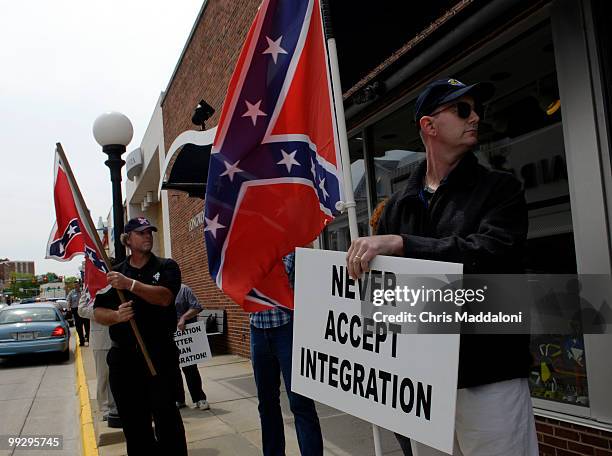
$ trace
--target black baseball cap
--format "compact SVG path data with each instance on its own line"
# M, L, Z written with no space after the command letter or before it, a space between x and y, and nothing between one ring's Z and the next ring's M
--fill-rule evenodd
M143 231L147 229L151 229L151 230L156 232L158 231L156 227L150 223L149 219L142 217L137 217L129 220L124 228L124 232L127 233L134 231Z
M421 118L434 112L437 107L455 100L465 95L471 95L477 104L482 104L491 98L495 92L495 88L493 84L488 82L482 82L470 85L467 85L456 79L448 78L434 81L425 87L417 99L415 106L415 115L414 119L418 127L418 123Z

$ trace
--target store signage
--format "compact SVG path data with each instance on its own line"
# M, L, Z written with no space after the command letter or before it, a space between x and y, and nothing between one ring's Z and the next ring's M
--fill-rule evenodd
M372 271L356 283L346 273L346 253L311 249L298 249L296 257L296 276L292 376L292 389L296 392L450 454L453 448L459 341L459 334L402 334L400 325L375 320L364 314L362 299L366 300L387 286L409 286L409 274L426 274L446 282L447 274L462 274L462 265L458 264L391 257L377 257L371 264Z
M204 223L204 211L202 210L188 221L188 230L191 231L200 226Z
M174 335L175 342L179 351L179 363L181 368L190 365L202 363L212 358L204 322L197 322L185 325L185 329L182 331L177 329Z
M126 158L126 171L128 179L133 180L141 174L143 167L143 156L141 148L137 148L129 153Z

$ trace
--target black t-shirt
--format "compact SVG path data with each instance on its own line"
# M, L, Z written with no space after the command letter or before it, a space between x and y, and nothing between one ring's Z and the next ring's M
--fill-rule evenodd
M175 347L173 335L176 329L176 310L174 302L181 285L181 273L178 265L174 260L161 258L152 255L148 262L141 268L135 268L129 264L129 258L114 267L113 270L120 272L126 276L148 285L164 286L172 291L173 295L171 304L165 307L148 303L128 290L123 290L126 300L133 300L134 318L146 346L152 357L161 352ZM137 343L129 322L114 324L109 327L110 337L119 347L134 348ZM111 289L108 293L96 296L94 308L107 308L116 310L120 304L117 289Z

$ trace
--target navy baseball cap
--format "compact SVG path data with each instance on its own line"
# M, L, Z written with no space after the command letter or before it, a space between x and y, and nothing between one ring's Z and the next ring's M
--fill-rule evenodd
M493 96L495 89L493 84L486 82L482 82L471 85L467 85L462 82L452 78L448 78L435 81L426 86L417 99L415 106L415 115L414 119L418 127L418 123L421 118L434 112L437 107L455 100L465 95L471 95L477 104L481 104L488 100Z
M137 217L129 220L124 228L124 232L127 233L134 231L143 231L147 229L151 229L151 230L156 232L158 231L156 227L150 223L149 219L142 217Z

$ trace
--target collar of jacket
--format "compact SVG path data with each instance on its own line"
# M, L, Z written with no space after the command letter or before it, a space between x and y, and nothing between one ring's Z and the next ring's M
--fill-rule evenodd
M478 161L473 152L469 151L464 156L455 168L449 174L444 181L444 185L453 185L469 187L475 185L478 165ZM415 163L410 172L404 192L404 196L409 197L418 197L419 192L423 187L423 181L427 167L427 163L425 159Z

